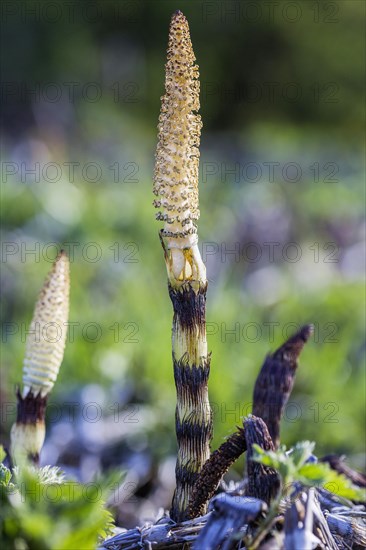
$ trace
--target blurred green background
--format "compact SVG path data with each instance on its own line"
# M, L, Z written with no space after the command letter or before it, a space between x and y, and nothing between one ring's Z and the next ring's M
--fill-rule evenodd
M35 299L58 248L64 247L71 254L71 329L59 378L52 394L43 462L57 462L83 480L115 464L130 471L131 492L121 513L121 523L129 525L161 506L169 506L173 484L175 444L174 421L175 396L170 345L172 310L167 291L165 269L152 200L152 177L160 99L164 91L164 66L170 16L178 7L187 16L201 77L201 114L204 123L201 144L199 237L209 279L207 318L212 364L209 390L214 414L214 449L241 421L241 416L250 412L253 383L266 354L303 323L315 323L315 335L302 354L295 387L283 424L282 441L288 445L306 438L317 441L317 454L346 453L354 466L364 468L365 388L364 363L365 294L364 139L364 3L357 0L330 2L219 2L156 1L32 2L3 2L3 43L11 45L11 55L3 56L2 113L2 386L4 443L15 416L13 386L20 382L26 330L31 318ZM231 476L239 476L243 465L239 462Z

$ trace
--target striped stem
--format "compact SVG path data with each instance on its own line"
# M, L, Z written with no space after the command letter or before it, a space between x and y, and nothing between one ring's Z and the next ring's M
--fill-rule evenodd
M56 379L63 356L66 339L69 303L69 262L65 253L61 250L42 288L36 304L26 343L26 351L23 368L23 392L17 391L17 419L11 430L11 451L13 459L16 463L26 460L38 464L39 456L45 437L45 414L48 395L52 389Z
M199 252L196 222L199 216L198 201L198 171L201 118L196 112L199 108L199 92L198 69L192 47L187 20L179 10L172 17L170 28L166 67L165 94L162 99L154 179L155 207L160 209L156 217L165 223L160 233L168 276L169 293L173 306L174 313L172 335L172 350L175 382L177 391L176 430L178 445L178 455L176 469L176 490L173 498L171 517L176 521L189 519L188 505L195 482L202 467L211 454L209 446L212 435L212 421L207 388L210 366L210 357L207 351L205 313L207 283L206 271Z
M191 286L188 284L176 291L170 286L169 291L174 311L172 338L174 375L177 393L176 422L176 434L179 447L176 468L176 487L171 510L171 517L176 521L183 521L191 517L187 508L199 474L203 466L210 456L210 443L212 436L212 425L211 412L208 395L208 380L210 368L210 357L206 351L205 320L205 302L206 286L201 287L196 295Z

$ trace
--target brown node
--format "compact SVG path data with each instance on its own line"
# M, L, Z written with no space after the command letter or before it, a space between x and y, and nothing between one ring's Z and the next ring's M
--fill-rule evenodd
M42 396L40 391L35 395L31 389L24 398L23 397L18 386L16 391L17 401L17 415L16 424L35 424L38 422L44 422L48 395Z

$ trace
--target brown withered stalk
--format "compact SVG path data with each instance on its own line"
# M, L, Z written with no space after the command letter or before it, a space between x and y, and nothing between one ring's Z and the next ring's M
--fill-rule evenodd
M234 462L246 451L247 446L244 429L238 427L238 431L229 436L226 441L223 442L218 449L214 451L203 467L192 492L189 504L189 517L194 518L203 515L206 509L207 503L214 495L223 476Z
M280 421L294 385L299 356L305 344L309 339L313 331L312 325L306 325L290 338L272 354L268 354L256 380L253 395L253 407L252 412L254 416L262 418L267 426L272 440L276 449L280 441Z
M244 430L247 448L246 463L247 486L246 491L246 495L262 500L270 505L271 500L276 497L280 488L280 479L278 474L275 470L252 460L253 454L253 444L257 444L263 449L267 451L274 450L274 445L265 422L260 418L258 418L253 415L249 415L244 421Z

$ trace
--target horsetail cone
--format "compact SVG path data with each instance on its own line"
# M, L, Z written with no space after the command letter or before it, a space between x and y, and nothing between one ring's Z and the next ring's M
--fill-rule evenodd
M184 15L178 10L171 19L167 56L165 86L166 93L162 98L158 129L159 130L156 157L153 192L157 197L153 204L160 210L156 216L158 220L164 221L164 228L161 232L165 247L168 252L168 278L175 285L183 284L188 277L193 281L206 280L205 267L199 254L196 222L199 218L198 197L198 180L200 135L202 124L200 115L196 114L200 107L199 98L199 78L198 66L194 64L195 58L190 37L188 23Z
M48 395L54 386L63 357L66 339L69 307L69 261L65 253L61 251L45 281L38 298L28 333L25 356L23 367L23 392L17 391L17 397L18 407L16 424L12 426L11 437L12 454L15 460L25 457L37 463L44 440L45 434L44 418Z
M54 386L63 357L66 340L69 309L69 261L63 250L58 256L42 288L37 301L26 344L26 351L23 366L23 397L31 390L36 394L40 392L42 396L47 395Z
M179 11L172 16L167 55L165 88L159 120L153 192L157 197L153 204L160 210L156 217L165 224L159 235L163 246L168 276L169 293L173 306L172 351L175 381L177 393L176 428L178 451L176 470L176 487L170 516L176 521L182 521L189 518L188 506L192 491L200 470L210 455L210 441L212 437L212 421L207 388L210 366L210 357L207 352L205 313L207 282L206 271L199 252L196 222L199 218L198 191L199 147L201 125L201 118L196 112L199 108L199 75L191 42L188 23L184 15Z

